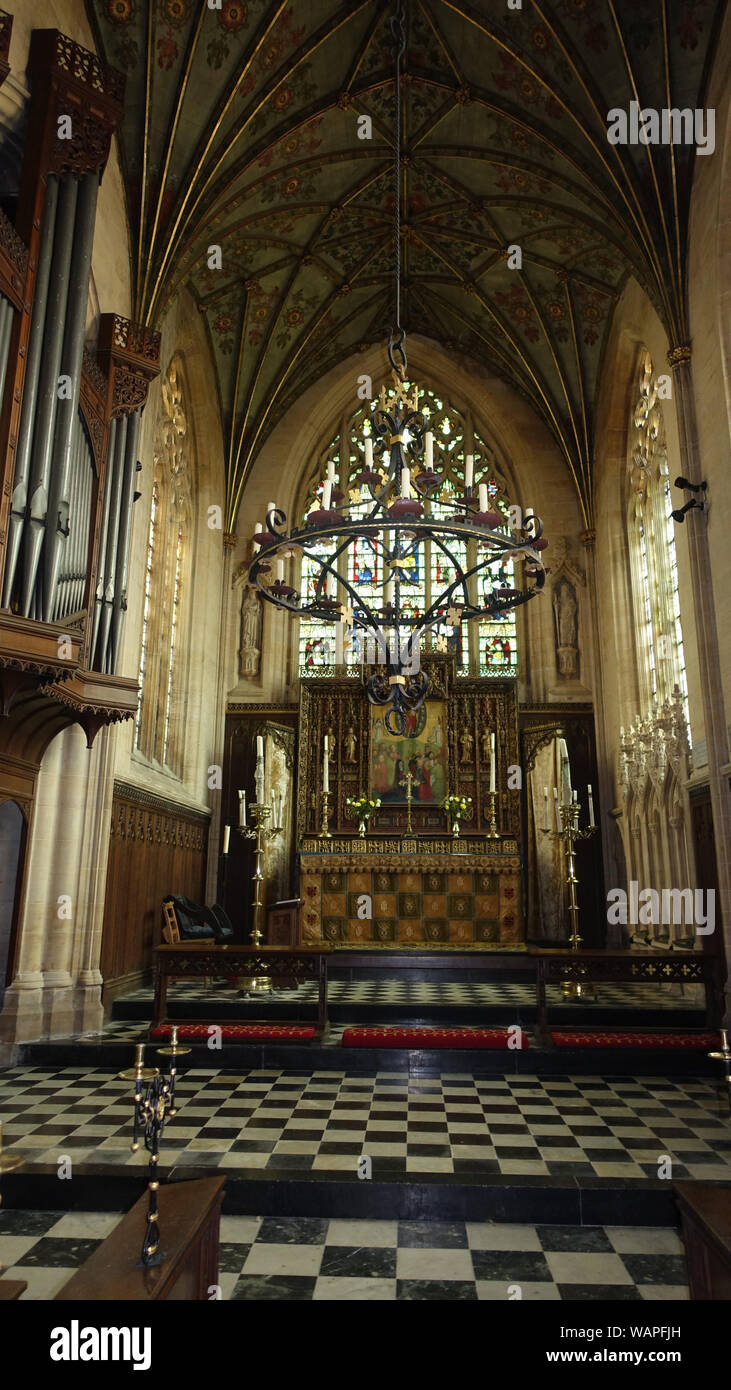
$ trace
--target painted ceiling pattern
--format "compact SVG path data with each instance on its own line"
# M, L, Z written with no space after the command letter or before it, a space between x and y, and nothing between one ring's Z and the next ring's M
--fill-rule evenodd
M693 146L610 145L606 114L612 107L701 107L724 0L525 0L522 11L509 11L503 0L410 0L404 5L407 44L402 71L402 324L465 358L495 369L530 401L552 430L574 478L586 522L590 523L594 407L613 307L629 274L646 289L675 344L687 341L683 281ZM377 0L210 0L122 0L86 0L101 55L127 73L126 112L120 138L132 233L137 318L157 324L181 285L188 285L206 322L215 362L228 457L228 527L233 529L243 487L263 440L301 392L349 354L384 340L393 318L393 5ZM371 139L358 138L358 117L371 117ZM522 250L522 269L510 268L508 246ZM210 268L210 246L221 246L222 268Z

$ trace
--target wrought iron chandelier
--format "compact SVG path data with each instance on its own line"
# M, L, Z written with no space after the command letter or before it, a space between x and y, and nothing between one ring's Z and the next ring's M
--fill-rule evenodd
M434 456L434 440L418 407L419 387L408 383L404 330L400 322L401 296L401 115L400 70L406 42L400 0L391 21L395 47L394 240L395 325L390 331L387 350L394 386L383 386L372 419L372 433L364 437L365 465L355 478L358 502L366 504L366 514L350 515L352 500L337 488L332 468L323 486L321 504L308 514L303 527L288 529L285 512L270 503L264 526L257 524L247 579L266 601L296 617L344 624L343 648L356 644L376 665L365 681L369 702L386 707L385 728L396 737L404 734L407 711L418 709L426 697L429 679L419 664L423 638L428 632L435 635L437 650L445 650L462 622L499 618L534 597L545 584L543 525L533 513L522 515L519 527L509 527L504 517L489 508L487 481L474 485L472 456L465 457L464 494L456 497L443 493L444 480ZM427 540L446 558L455 576L419 614L405 612L401 594L404 571L414 564ZM338 568L339 558L358 542L366 542L381 563L384 580L381 605L368 601ZM320 568L311 598L285 582L285 559L305 556ZM510 588L489 572L510 557L523 560L523 588ZM480 574L494 581L480 603L472 600L472 578ZM474 541L475 563L469 567L459 562L452 547Z

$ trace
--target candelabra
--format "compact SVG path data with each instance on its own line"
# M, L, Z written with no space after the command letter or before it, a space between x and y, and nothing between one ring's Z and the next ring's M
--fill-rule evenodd
M729 1031L725 1029L721 1029L722 1050L710 1052L708 1055L711 1059L723 1061L725 1064L725 1079L727 1086L728 1093L729 1111L731 1114L731 1046L729 1043Z
M407 771L405 775L400 780L400 785L406 787L407 816L407 820L405 834L412 834L411 808L413 796L412 792L414 779L411 772Z
M141 1251L141 1262L145 1267L161 1263L158 1198L159 1182L158 1176L159 1145L167 1118L175 1116L175 1089L178 1057L189 1054L191 1048L179 1046L177 1025L172 1026L170 1047L158 1049L159 1054L171 1058L167 1076L155 1067L146 1067L144 1063L145 1043L136 1044L135 1066L119 1073L120 1079L133 1081L135 1086L132 1152L139 1150L139 1134L143 1134L145 1147L150 1155L148 1165L148 1191L149 1199L146 1228Z
M264 878L262 871L264 845L281 833L282 826L267 826L267 822L272 815L272 807L258 799L248 808L254 820L254 826L239 825L238 830L244 837L254 841L254 873L253 925L250 939L253 945L258 948L262 945L263 937L262 924L264 912L262 889ZM267 975L239 979L239 988L246 987L248 993L255 994L271 993L271 980Z
M590 837L595 831L595 824L589 824L584 830L578 829L579 807L577 800L572 799L566 802L555 801L557 824L557 829L554 833L544 824L544 833L555 834L562 841L566 870L566 882L568 890L568 908L571 930L568 943L573 951L579 951L582 941L578 925L577 877L574 846L576 841ZM564 994L567 998L594 1000L596 996L593 983L575 980L566 980L561 983Z

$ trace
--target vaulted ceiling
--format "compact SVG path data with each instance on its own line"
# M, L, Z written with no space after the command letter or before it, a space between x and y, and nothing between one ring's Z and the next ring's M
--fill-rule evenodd
M523 10L509 10L504 0L407 0L402 89L403 325L499 372L532 402L555 436L574 477L587 524L590 520L594 409L613 306L629 274L647 290L674 343L686 341L684 270L693 148L609 144L606 113L613 107L701 107L725 0L524 0ZM213 9L202 0L86 0L102 57L127 73L126 112L120 138L132 233L137 318L156 324L181 286L188 285L206 322L215 363L228 456L228 526L233 528L243 486L261 444L296 397L347 354L383 339L393 319L393 44L387 0L223 0ZM371 116L371 139L358 138L358 116ZM506 248L522 249L522 269L511 268ZM210 268L210 246L221 246L222 268Z

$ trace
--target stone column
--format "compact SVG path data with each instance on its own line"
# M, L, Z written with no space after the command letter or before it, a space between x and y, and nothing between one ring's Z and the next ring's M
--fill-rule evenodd
M725 954L729 970L726 986L725 1024L731 1024L731 794L728 777L722 770L729 760L729 742L719 652L706 514L694 509L686 514L691 581L693 592L708 760L709 786L714 826L714 837ZM702 475L691 365L691 350L689 345L677 345L668 352L668 361L673 371L680 443L682 473L693 485L702 482Z

